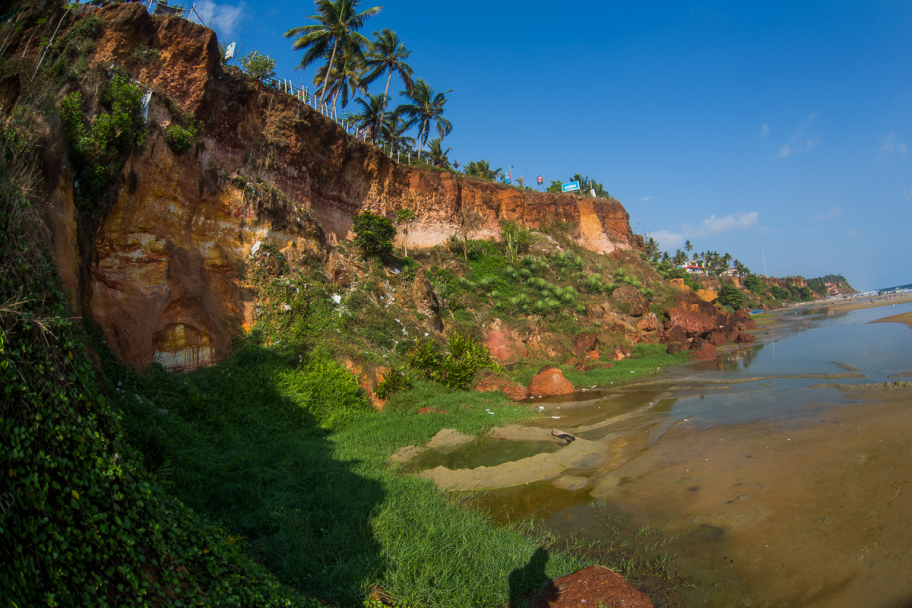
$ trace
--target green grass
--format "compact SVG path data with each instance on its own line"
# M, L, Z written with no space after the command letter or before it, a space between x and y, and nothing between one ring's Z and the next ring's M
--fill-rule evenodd
M660 369L683 363L689 360L689 353L685 352L674 355L668 355L666 346L657 344L646 344L633 347L633 357L610 363L614 367L607 369L595 369L584 372L576 371L572 365L558 365L566 378L577 387L619 385L659 373ZM506 373L514 382L527 386L532 379L542 367L541 361L512 366Z
M378 585L414 606L500 606L541 581L524 568L541 543L515 529L494 527L486 516L461 507L438 492L430 482L398 473L386 460L399 447L425 442L445 427L478 434L496 425L526 419L533 415L527 407L512 404L501 395L457 392L420 379L412 391L394 396L385 412L351 410L331 431L321 413L298 396L298 387L287 375L315 373L307 361L293 361L288 354L251 343L237 346L235 354L222 364L178 377L156 368L141 376L104 354L108 378L122 408L130 438L145 452L148 464L181 500L249 541L254 556L286 583L308 594L351 607L365 600L372 585ZM545 573L551 577L566 575L583 565L578 559L552 554ZM414 409L428 404L449 413L417 415Z
M615 386L659 373L661 369L685 362L689 360L689 353L685 352L673 355L668 354L665 345L639 345L633 348L634 357L615 362L611 369L596 369L585 372L578 372L571 366L565 366L561 368L565 377L578 387L594 385L603 387L614 384Z

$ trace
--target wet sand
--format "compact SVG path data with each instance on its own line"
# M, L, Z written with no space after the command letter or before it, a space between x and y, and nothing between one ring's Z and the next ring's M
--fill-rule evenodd
M698 578L719 587L685 594L685 605L841 607L906 605L912 598L908 549L912 541L912 524L907 517L912 505L912 461L906 449L912 439L912 389L844 394L865 399L865 403L823 411L785 422L765 422L700 429L686 425L673 428L658 443L621 468L602 477L591 495L615 504L639 521L677 521L670 530L685 534L681 543L688 552L681 562Z
M912 312L908 312L873 321L873 323L903 323L912 328Z

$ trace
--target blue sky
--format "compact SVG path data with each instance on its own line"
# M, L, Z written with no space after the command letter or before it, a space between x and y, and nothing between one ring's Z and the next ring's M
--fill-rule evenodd
M533 184L536 176L565 180L576 171L600 181L628 210L635 231L653 236L671 253L688 238L698 251L729 252L755 272L763 273L763 253L770 276L843 274L860 290L912 283L912 151L912 4L906 1L717 3L545 2L426 2L391 0L385 3L362 1L361 7L384 6L362 31L367 35L387 27L397 31L411 51L414 72L439 91L450 89L445 115L455 127L444 143L458 162L486 159ZM316 9L311 1L204 0L195 6L224 42L238 41L241 54L255 48L277 60L277 75L309 85L315 69L294 70L301 56L281 34L289 28L305 24ZM383 83L376 83L371 92L382 93Z

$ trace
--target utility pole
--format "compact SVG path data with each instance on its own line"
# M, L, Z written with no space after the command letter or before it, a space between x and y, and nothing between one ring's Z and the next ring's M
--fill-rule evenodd
M514 167L515 166L511 166L510 169L510 185L513 185L513 179L512 170Z

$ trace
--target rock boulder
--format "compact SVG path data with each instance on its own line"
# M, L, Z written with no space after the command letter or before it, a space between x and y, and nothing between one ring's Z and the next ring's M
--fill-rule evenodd
M603 566L591 566L572 574L552 580L538 596L534 604L535 608L578 608L582 606L609 608L653 608L653 604L649 598L625 581L620 575Z
M623 285L614 290L612 295L612 299L617 305L618 309L634 317L641 317L648 311L649 303L642 295L639 290L629 285Z
M679 325L686 333L689 337L700 336L713 330L716 326L713 318L702 312L697 312L675 308L666 311L670 319L666 323L666 330Z
M573 392L574 388L571 382L565 378L560 369L552 368L543 371L532 378L529 387L529 394L535 396L548 396L569 394Z

